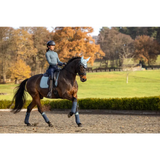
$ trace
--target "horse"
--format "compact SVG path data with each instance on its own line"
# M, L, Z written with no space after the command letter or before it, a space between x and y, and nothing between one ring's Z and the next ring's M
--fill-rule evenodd
M81 82L85 82L87 79L86 75L87 63L90 57L87 59L82 58L84 57L73 57L73 58L69 60L65 66L60 70L58 79L58 83L56 89L56 90L58 94L58 98L65 99L72 101L72 106L71 110L68 115L69 119L74 113L75 117L76 124L80 127L83 125L80 121L77 103L78 84L76 80L76 76L78 72ZM44 98L43 97L47 98L48 88L41 88L40 86L40 82L43 75L44 74L39 74L31 77L21 82L19 86L17 86L17 90L14 95L11 106L15 100L15 105L11 112L15 113L20 112L20 111L23 107L26 100L26 92L27 92L31 95L32 99L31 103L28 105L24 122L27 126L31 126L33 125L29 123L29 120L30 114L33 108L37 105L39 113L40 113L49 127L53 127L52 123L50 122L45 113L42 106L40 100ZM57 94L56 96L52 91L52 99L53 99L57 98Z

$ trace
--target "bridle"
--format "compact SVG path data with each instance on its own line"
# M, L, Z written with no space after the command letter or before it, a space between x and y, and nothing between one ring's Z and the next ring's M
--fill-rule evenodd
M79 64L79 68L78 66L79 70L78 75L81 76L87 75L86 74L86 72L81 72L81 67L83 67L83 70L86 69L84 65L80 62Z
M86 75L86 72L81 72L81 67L83 67L83 69L86 69L84 65L80 62L79 61L78 71L79 72L77 72L79 76L83 76ZM75 74L75 73L67 69L67 71L73 74Z

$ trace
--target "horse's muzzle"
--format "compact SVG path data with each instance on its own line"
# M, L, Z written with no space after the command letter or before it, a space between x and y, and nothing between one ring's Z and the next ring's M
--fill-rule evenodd
M85 82L87 80L86 76L80 76L80 80L83 82Z

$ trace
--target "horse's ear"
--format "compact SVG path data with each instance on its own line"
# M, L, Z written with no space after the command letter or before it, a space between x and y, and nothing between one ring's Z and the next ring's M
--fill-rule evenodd
M82 55L81 60L83 60L84 59Z
M87 63L89 61L90 57L87 59L86 58Z

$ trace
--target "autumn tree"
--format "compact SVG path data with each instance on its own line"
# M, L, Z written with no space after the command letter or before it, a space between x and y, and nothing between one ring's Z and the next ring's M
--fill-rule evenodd
M11 66L10 70L11 74L11 78L14 79L15 79L15 83L19 82L18 81L18 80L22 80L26 78L29 78L31 75L30 76L31 72L31 68L27 65L26 64L22 59L18 59L16 63Z
M150 37L145 35L141 36L140 36L136 38L134 43L135 47L135 59L143 61L149 65L156 61L156 60L158 56L159 53L160 55L160 47L157 41Z
M32 60L35 55L37 55L37 50L34 46L33 40L32 38L32 34L25 30L21 28L17 29L14 29L10 27L0 27L0 59L2 63L0 68L4 84L6 81L6 75L9 70L9 67L13 64L11 63L16 63L18 59L21 59L29 64L31 64Z
M104 52L101 50L100 45L96 45L95 42L95 40L90 36L87 34L93 32L93 28L91 27L56 27L55 30L55 32L53 36L53 40L55 41L56 45L55 50L59 55L60 60L63 61L67 61L71 58L77 56L82 56L82 55L87 58L87 57L91 57L89 62L92 64L93 64L94 60L103 56L104 56Z
M52 31L51 34L47 29L46 27L29 27L31 28L24 27L26 28L22 28L26 30L28 29L28 31L32 36L33 44L35 49L36 47L37 51L37 54L32 56L32 60L28 63L32 66L32 71L35 75L36 74L40 73L45 72L46 57L45 56L46 51L47 47L46 45L49 40L50 40L52 35L51 36Z
M117 51L119 55L119 63L121 67L124 67L124 62L128 64L131 64L129 63L135 59L133 59L134 57L134 40L128 35L123 34L119 33L117 36L117 43L118 41L117 47Z
M0 63L1 63L0 67L0 71L1 75L0 74L0 79L1 81L1 77L2 75L3 81L3 83L6 83L6 78L8 69L12 63L13 55L13 53L11 49L10 50L11 42L12 44L11 38L13 35L13 30L15 30L11 27L0 27Z
M13 63L16 63L18 59L21 59L27 63L32 68L33 57L37 55L37 50L34 46L34 43L32 38L32 34L30 33L26 30L22 28L18 28L20 29L15 29L13 32L13 37L12 35L11 42L12 42L9 47L12 52L12 53L14 56L12 60Z
M120 66L122 66L124 61L124 57L128 56L133 54L133 47L132 42L133 44L133 39L129 36L121 33L115 28L111 28L103 27L100 32L98 42L100 45L102 49L105 53L104 60L106 64L107 67L109 63L110 60L110 63L111 67Z
M19 29L14 30L13 34L12 43L12 49L14 52L15 57L16 59L20 58L24 60L26 60L33 56L37 55L37 50L34 46L33 40L32 39L32 35L25 30L21 28Z

